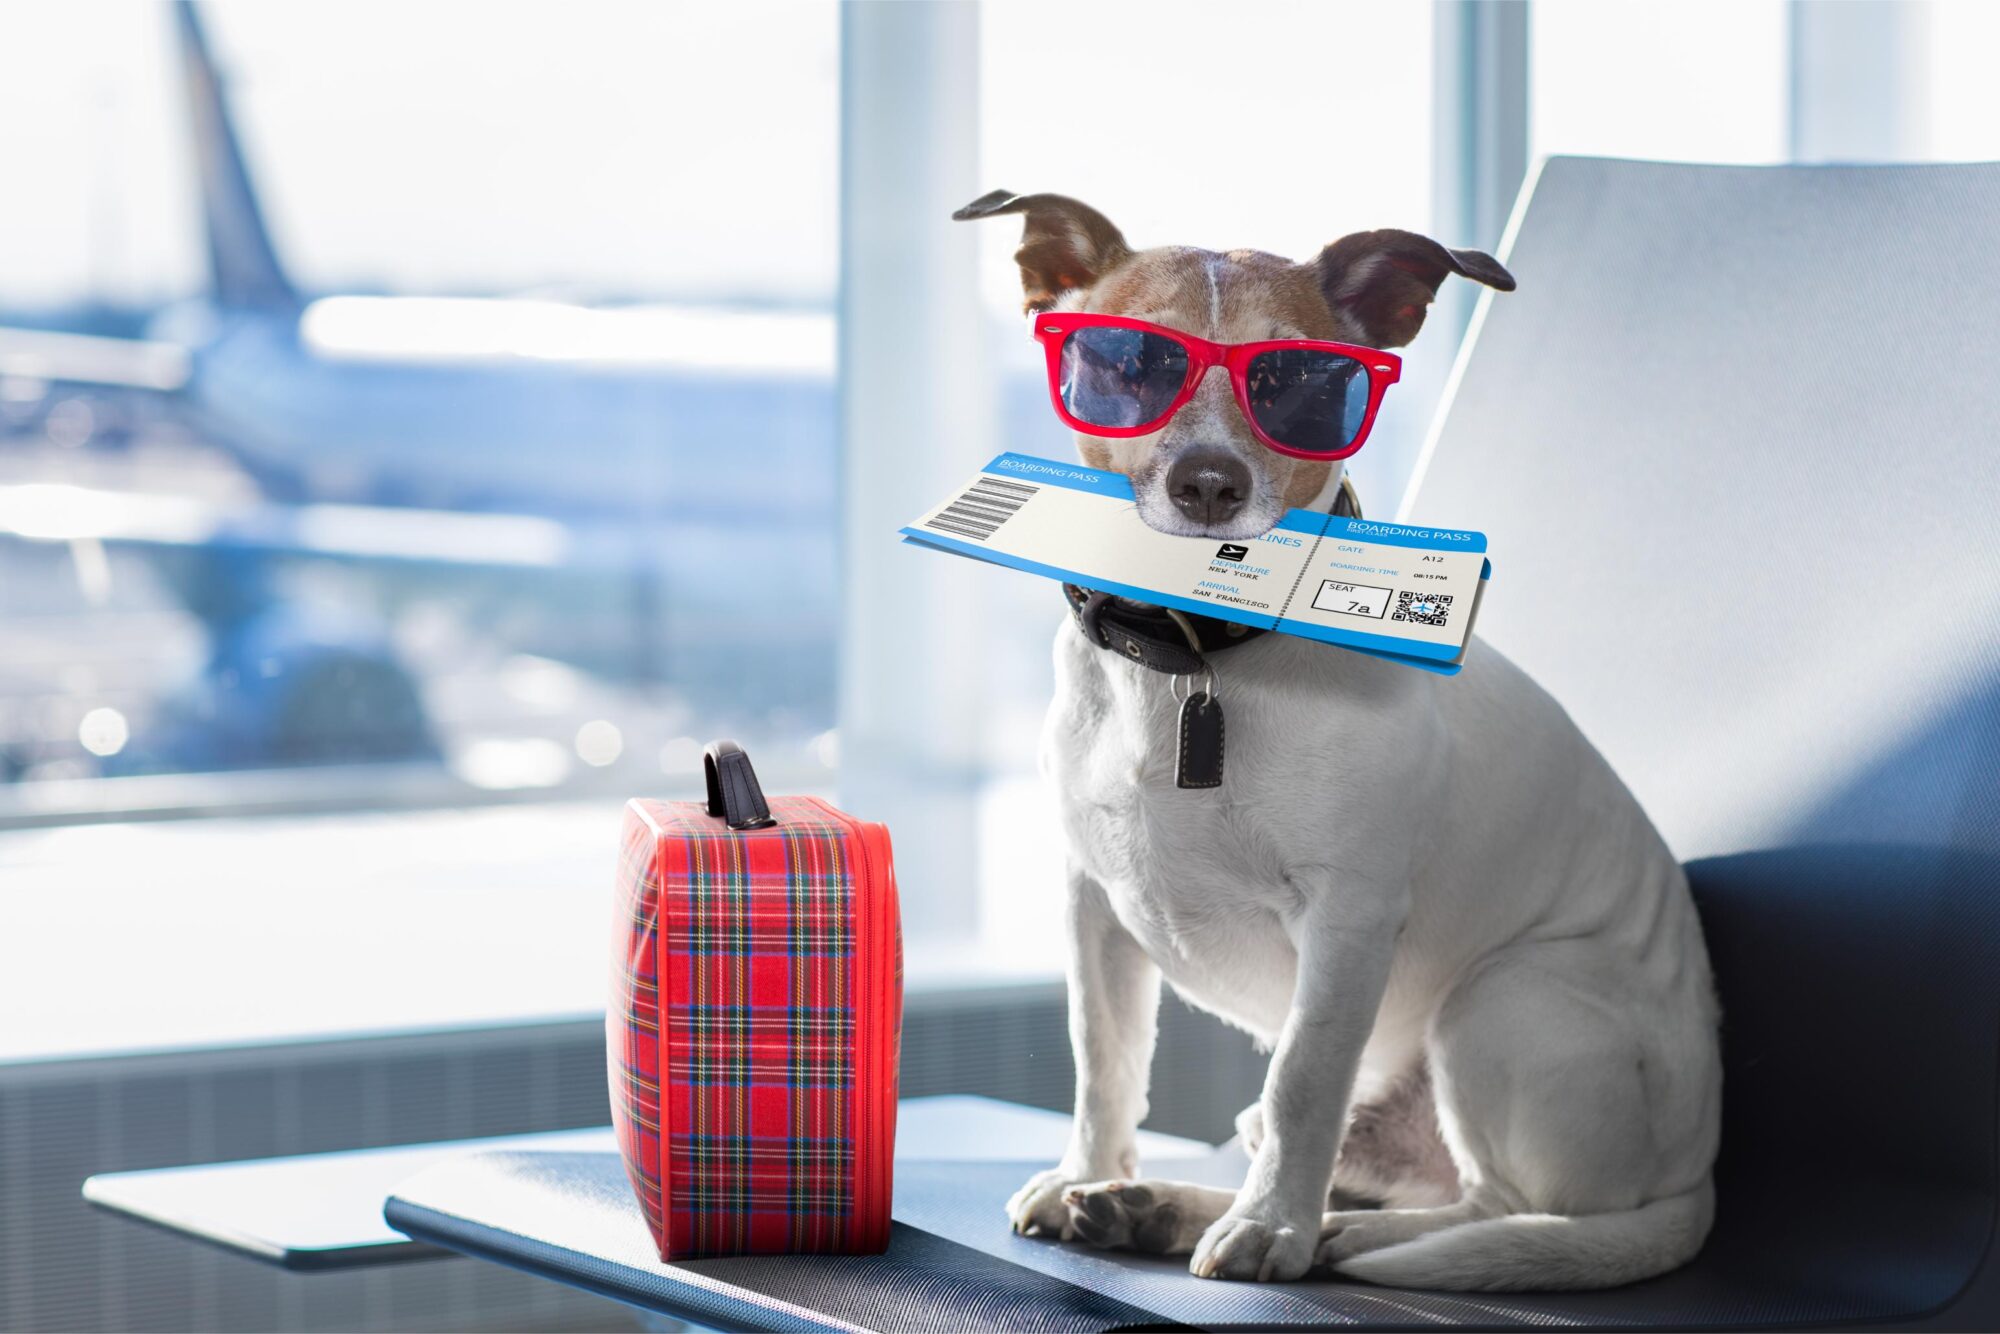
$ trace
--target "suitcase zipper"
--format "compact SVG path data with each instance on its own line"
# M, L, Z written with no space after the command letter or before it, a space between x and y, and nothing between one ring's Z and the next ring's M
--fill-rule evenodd
M875 825L882 865L877 892L879 979L880 985L879 1066L877 1187L880 1199L878 1244L885 1250L889 1244L892 1216L892 1190L895 1131L898 1108L901 1004L900 959L901 955L900 912L890 836L885 826Z
M858 1131L872 1170L863 1175L857 1153L854 1202L857 1221L863 1222L867 1244L879 1247L887 1243L885 1181L890 1171L892 1147L884 1143L883 1109L892 1083L888 1066L887 1005L890 979L879 976L885 972L893 935L886 920L889 897L885 883L878 883L872 871L868 832L857 819L814 797L813 802L851 833L858 870L857 890L873 890L873 899L865 905L857 903L854 914L858 934L864 907L874 909L874 931L857 945L873 945L856 951L861 1014L866 1016L867 1048L857 1052L856 1088L861 1106ZM872 1077L863 1079L863 1066Z

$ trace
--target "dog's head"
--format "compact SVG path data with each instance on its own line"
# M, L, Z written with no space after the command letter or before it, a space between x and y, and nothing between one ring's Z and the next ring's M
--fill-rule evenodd
M1404 345L1420 330L1428 306L1446 275L1457 273L1506 292L1515 281L1498 262L1481 252L1450 249L1416 233L1387 229L1348 235L1302 263L1247 249L1220 253L1180 246L1134 251L1104 214L1077 200L1050 194L1020 196L1001 189L983 196L952 215L960 220L1021 213L1025 223L1019 263L1028 313L1060 309L1126 316L1227 344L1276 339L1316 339L1388 348ZM1193 398L1159 430L1131 438L1076 437L1083 462L1130 477L1143 521L1157 530L1178 535L1241 539L1267 532L1287 510L1332 494L1339 464L1284 455L1263 446L1242 416L1225 373L1216 367L1197 388Z

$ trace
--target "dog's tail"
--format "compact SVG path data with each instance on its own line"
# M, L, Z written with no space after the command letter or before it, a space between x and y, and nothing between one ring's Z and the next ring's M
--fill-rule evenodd
M1714 1211L1714 1186L1706 1180L1695 1189L1627 1211L1581 1216L1522 1214L1469 1222L1351 1258L1335 1266L1338 1274L1390 1286L1459 1291L1598 1289L1620 1285L1667 1272L1692 1258L1707 1235Z

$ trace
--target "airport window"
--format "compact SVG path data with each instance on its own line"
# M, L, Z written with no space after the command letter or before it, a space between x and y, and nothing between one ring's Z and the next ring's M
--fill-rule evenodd
M838 257L840 11L795 5L774 25L756 8L601 4L565 16L555 43L536 4L394 10L397 42L375 41L353 7L198 6L204 34L184 32L178 6L137 6L116 26L64 5L17 7L0 16L0 47L41 53L0 84L0 151L36 203L12 218L0 273L0 824L103 813L444 806L496 797L576 796L593 811L632 793L686 789L707 737L739 735L774 788L828 790L838 775L835 295ZM1126 10L1027 0L980 7L976 67L978 184L1084 196L1141 245L1181 242L1305 256L1346 231L1396 225L1468 242L1434 217L1437 11L1430 7L1267 3L1250 23L1217 26L1194 0L1163 0L1137 25ZM1669 9L1538 0L1529 12L1530 151L1742 162L1785 161L1796 133L1793 12L1778 0ZM976 741L965 776L978 807L951 882L975 884L974 945L1043 958L1060 854L1033 770L1055 603L1034 580L979 584L987 644L976 673L926 703ZM976 236L998 440L1031 454L1068 454L1020 316L1013 226L982 223ZM1903 80L1934 155L1978 156L1986 95L1965 55L1990 25L1977 5L1936 4L1904 34L1927 81ZM1406 349L1405 375L1352 473L1371 513L1394 507L1457 346L1441 320ZM1197 114L1158 78L1197 28L1212 51ZM1049 32L1092 54L1088 78L1052 82ZM213 60L184 66L174 49L199 39ZM754 40L755 62L710 58Z
M0 278L0 815L147 806L438 804L495 792L647 791L686 781L708 734L739 734L787 784L826 780L833 718L833 288L836 267L837 13L801 5L773 24L754 7L611 4L566 11L556 32L541 6L320 6L203 5L193 32L178 7L21 6L0 15L0 152L14 189ZM783 599L742 599L744 585L787 588ZM755 43L755 62L713 57ZM213 56L183 66L176 45Z
M1905 56L1905 75L1909 78L1929 156L1946 160L1992 160L2000 157L2000 117L1995 114L1996 99L1990 57L2000 39L2000 13L1991 6L1964 0L1935 0L1922 12L1922 20Z
M1568 154L1711 162L1765 163L1788 157L1787 4L1782 0L1690 0L1673 6L1592 4L1585 0L1535 0L1531 10L1531 139L1534 155Z
M686 786L708 736L740 736L773 788L826 790L835 782L837 625L833 294L836 287L840 17L836 6L793 6L773 25L751 8L605 4L566 17L554 45L536 5L395 10L396 43L377 42L352 8L199 5L216 87L183 77L178 7L149 6L98 42L84 15L51 5L0 15L4 45L47 55L0 92L0 143L45 201L0 262L0 326L56 333L63 366L0 363L0 748L0 818L19 823L93 813L434 806L499 797L613 799ZM1228 30L1208 95L1234 111L1133 138L1133 117L1159 114L1155 71L1196 16L1183 2L1135 29L1111 11L1062 10L1065 30L1102 53L1061 100L1022 95L1047 80L1050 4L984 6L977 69L982 180L1085 194L1140 242L1259 247L1301 257L1351 229L1430 225L1431 62L1428 7L1270 5L1258 25ZM978 717L978 808L962 869L977 888L976 948L1042 964L1054 959L1040 916L1062 881L1032 771L1054 606L1040 586L987 581L994 649L979 690L946 702ZM1071 446L1048 412L1019 313L1008 227L978 235L1000 433L1010 447L1060 456ZM1413 454L1453 347L1442 337L1411 351L1407 403L1377 429L1374 494L1388 496ZM1171 186L1190 162L1228 159L1254 192ZM1351 62L1327 85L1326 51L1395 53ZM1297 125L1296 88L1311 85L1323 118ZM755 38L757 62L708 58ZM1335 135L1326 126L1366 116L1369 135ZM33 111L52 103L83 109L55 123Z

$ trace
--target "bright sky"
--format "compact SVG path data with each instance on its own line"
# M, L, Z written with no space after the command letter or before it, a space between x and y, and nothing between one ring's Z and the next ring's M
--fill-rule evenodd
M1603 0L1535 0L1530 56L1532 152L1746 163L1782 162L1788 154L1789 107L1787 0L1675 0L1673 4L1607 3Z
M607 294L717 293L830 299L837 265L838 9L826 0L734 0L730 3L524 0L212 0L204 7L283 254L307 286L437 292L565 287ZM1077 193L1106 211L1133 241L1247 245L1303 256L1349 229L1429 222L1431 6L1418 0L1005 0L982 8L982 182ZM88 292L141 299L193 288L200 272L183 109L175 82L169 12L162 0L0 0L0 153L11 203L0 223L0 305L73 300ZM1785 0L1536 0L1533 65L1536 150L1764 162L1785 152ZM1954 157L2000 154L1987 56L2000 36L2000 6L1942 0L1928 7L1934 151ZM984 273L995 305L1012 303L1007 228L986 228Z
M646 4L623 0L558 5L550 0L408 3L373 0L271 4L218 0L203 6L281 251L307 286L371 285L407 290L512 290L555 282L618 293L703 290L830 296L836 260L837 11L823 3ZM34 203L1 223L0 299L65 298L90 285L125 293L191 286L200 275L183 106L175 74L170 10L157 0L15 0L0 6L0 50L10 54L0 88L0 157L14 182L35 182Z
M212 0L203 7L282 253L308 286L506 291L554 282L618 292L715 289L829 297L835 282L839 14L816 0L717 5L519 0L262 4ZM1430 52L1429 5L1262 0L1221 12L1199 0L1090 4L1011 0L982 11L983 180L1081 193L1111 213L1136 241L1251 245L1304 255L1354 227L1427 222ZM0 161L36 187L37 206L9 220L9 254L0 256L0 299L64 299L88 288L125 294L189 287L200 277L187 148L167 6L154 0L16 0L0 8L0 49L23 55L0 86ZM997 302L1008 302L1005 228L990 228ZM1079 78L1077 52L1097 53Z
M1304 259L1349 231L1389 226L1426 230L1430 220L1432 35L1430 4L1305 0L1231 4L1158 0L1143 7L1057 0L1005 0L982 9L982 186L1073 194L1105 212L1134 245L1189 244L1218 249L1249 247ZM1010 256L1019 243L1019 228L985 227L983 271L992 300L1019 309L1019 290Z

